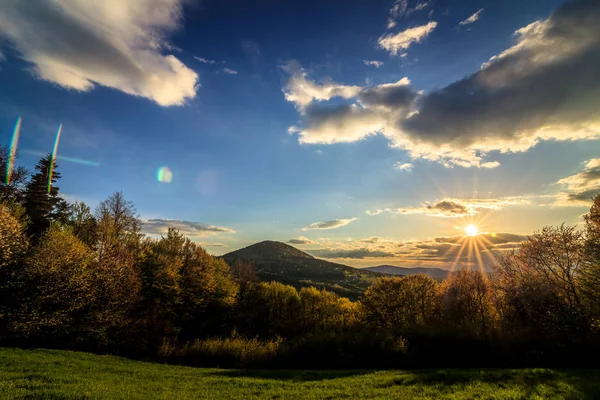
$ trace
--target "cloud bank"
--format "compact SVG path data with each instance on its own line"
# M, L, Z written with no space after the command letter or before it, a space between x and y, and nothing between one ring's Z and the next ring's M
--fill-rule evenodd
M231 234L236 233L236 231L228 228L210 225L207 225L196 222L166 219L150 219L142 221L142 232L154 235L163 235L167 233L169 228L175 228L182 234L192 240L200 238L204 238L221 234ZM216 244L212 244L211 246L216 246Z
M32 73L40 79L51 82L64 88L79 91L90 91L97 85L109 87L136 96L148 98L162 106L182 105L188 99L195 98L199 76L173 55L164 53L172 48L166 39L168 35L179 28L182 17L181 0L110 0L96 1L74 0L3 0L0 16L0 37L11 43L23 59L30 63Z
M436 217L457 218L478 214L480 210L484 209L491 210L501 210L510 205L522 205L531 203L531 199L526 196L518 196L514 197L508 197L496 199L465 199L447 198L433 202L426 202L419 206L413 207L389 208L371 211L367 211L367 214L373 216L385 212L410 215L413 214L418 214Z
M327 144L358 141L375 134L384 135L394 147L406 150L413 159L422 158L448 166L493 168L499 165L498 161L486 159L498 153L524 152L544 140L568 141L600 138L600 115L597 111L600 101L600 26L600 2L593 0L569 1L559 8L547 19L534 22L516 31L514 45L483 64L480 70L443 88L426 93L413 88L408 79L369 88L332 83L319 85L309 79L307 73L301 69L288 70L290 76L284 87L287 100L295 103L300 112L300 122L289 130L298 134L299 142L309 144ZM393 53L415 42L408 39L392 39L391 35L386 45ZM334 97L345 99L345 104L322 104ZM407 37L421 37L416 33ZM317 93L308 94L306 88Z

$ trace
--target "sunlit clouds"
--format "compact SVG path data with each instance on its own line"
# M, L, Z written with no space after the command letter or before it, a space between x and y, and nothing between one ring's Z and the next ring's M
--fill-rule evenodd
M345 104L321 104L332 96L321 96L319 105L312 102L316 97L304 96L301 124L293 125L292 131L298 134L300 143L315 143L326 144L357 141L376 134L384 135L393 147L406 150L412 158L420 158L448 166L494 168L499 166L499 161L488 158L492 152L526 152L541 141L567 141L596 139L600 137L600 120L597 112L600 83L595 72L600 68L600 2L582 0L566 3L547 19L535 22L515 32L515 44L491 59L478 71L441 89L425 93L406 85L394 84L394 96L380 97L377 104L364 102L361 98L364 90L357 90L355 86L335 85L342 88L353 87L354 91L344 93ZM432 33L434 27L431 23L405 35L386 35L382 37L384 47L394 54ZM314 85L305 72L301 77L308 86ZM289 71L293 81L299 74ZM381 90L383 85L373 88Z
M600 158L596 158L587 161L582 171L573 175L561 179L556 183L567 190L558 195L555 205L564 206L582 206L589 207L592 197L600 193Z
M412 214L419 214L436 217L457 218L476 215L483 209L492 210L501 210L508 206L523 205L531 204L532 200L529 196L517 196L515 197L509 197L494 199L465 199L447 198L433 202L426 202L418 206L380 209L367 211L367 214L373 216L385 212L409 215Z
M462 234L454 236L443 236L421 240L398 240L376 237L357 239L336 240L324 238L312 240L310 246L303 245L302 249L314 256L357 266L368 266L386 264L408 267L427 266L433 266L449 270L455 270L461 268L481 269L486 270L494 263L498 255L506 251L511 251L519 246L522 241L526 240L528 236L511 233L503 233L481 232L475 227L461 226Z
M432 21L427 24L410 28L395 34L384 34L378 39L378 43L381 48L387 50L390 54L395 56L407 49L413 44L422 42L437 26L437 22Z
M479 19L481 14L484 10L483 8L481 9L480 9L476 12L464 20L459 23L459 25L463 26L471 24L475 22Z
M196 94L198 75L172 54L164 54L171 51L167 36L179 28L182 17L182 8L180 0L133 0L124 2L119 0L94 1L68 0L36 0L24 2L19 0L5 0L0 15L0 36L12 43L24 60L31 64L31 70L35 76L68 89L79 91L90 91L97 85L110 87L132 95L148 98L163 106L181 105L188 99L194 98Z
M347 219L337 219L321 222L316 222L302 228L301 230L305 231L312 230L326 230L339 228L348 225L358 219L356 218L349 218Z

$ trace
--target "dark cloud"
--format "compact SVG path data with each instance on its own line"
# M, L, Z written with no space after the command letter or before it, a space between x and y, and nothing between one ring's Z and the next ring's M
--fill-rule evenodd
M566 192L560 194L555 205L589 205L593 197L600 193L600 158L587 161L583 171L573 175L561 179L557 183L566 186Z
M541 140L587 140L600 138L598 109L600 101L600 0L579 0L566 2L547 19L534 22L516 31L514 45L485 63L480 70L441 89L426 93L422 93L405 85L391 89L381 85L375 88L362 90L353 97L361 106L354 104L344 107L330 108L320 105L303 116L303 127L294 127L301 143L331 143L356 141L375 134L385 135L394 146L406 149L412 156L440 162L447 166L480 167L495 168L499 163L483 161L491 151L512 152L526 151Z
M307 238L303 237L301 237L294 239L290 239L287 243L291 244L302 245L312 244L317 243Z

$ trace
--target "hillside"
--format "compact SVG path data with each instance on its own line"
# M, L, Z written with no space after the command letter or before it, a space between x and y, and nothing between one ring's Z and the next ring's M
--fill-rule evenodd
M297 288L314 286L319 288L323 288L353 299L358 298L364 291L379 275L375 272L355 268L340 264L330 262L316 258L292 246L276 241L264 241L226 254L221 257L230 264L238 260L244 260L252 263L256 269L257 274L260 279L266 281L276 281L291 285Z
M377 266L362 268L365 270L382 274L395 275L403 276L417 274L421 273L429 276L435 279L446 279L451 272L447 270L442 269L433 267L417 267L411 268L394 266L390 265L381 265Z

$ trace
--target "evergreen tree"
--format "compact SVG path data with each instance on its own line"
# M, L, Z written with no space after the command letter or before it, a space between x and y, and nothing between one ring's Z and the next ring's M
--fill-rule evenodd
M26 187L24 195L24 205L30 219L30 223L28 229L29 234L37 237L48 229L52 220L62 220L61 216L66 208L64 206L66 202L58 196L59 188L54 185L61 176L56 170L58 166L54 162L53 169L52 181L49 189L49 178L51 161L51 155L49 154L38 162L35 168L36 172L31 178Z
M21 203L23 200L25 185L30 172L24 167L19 167L13 168L11 175L10 182L7 182L7 178L9 173L8 169L9 155L9 149L5 146L0 146L0 202L11 203Z

